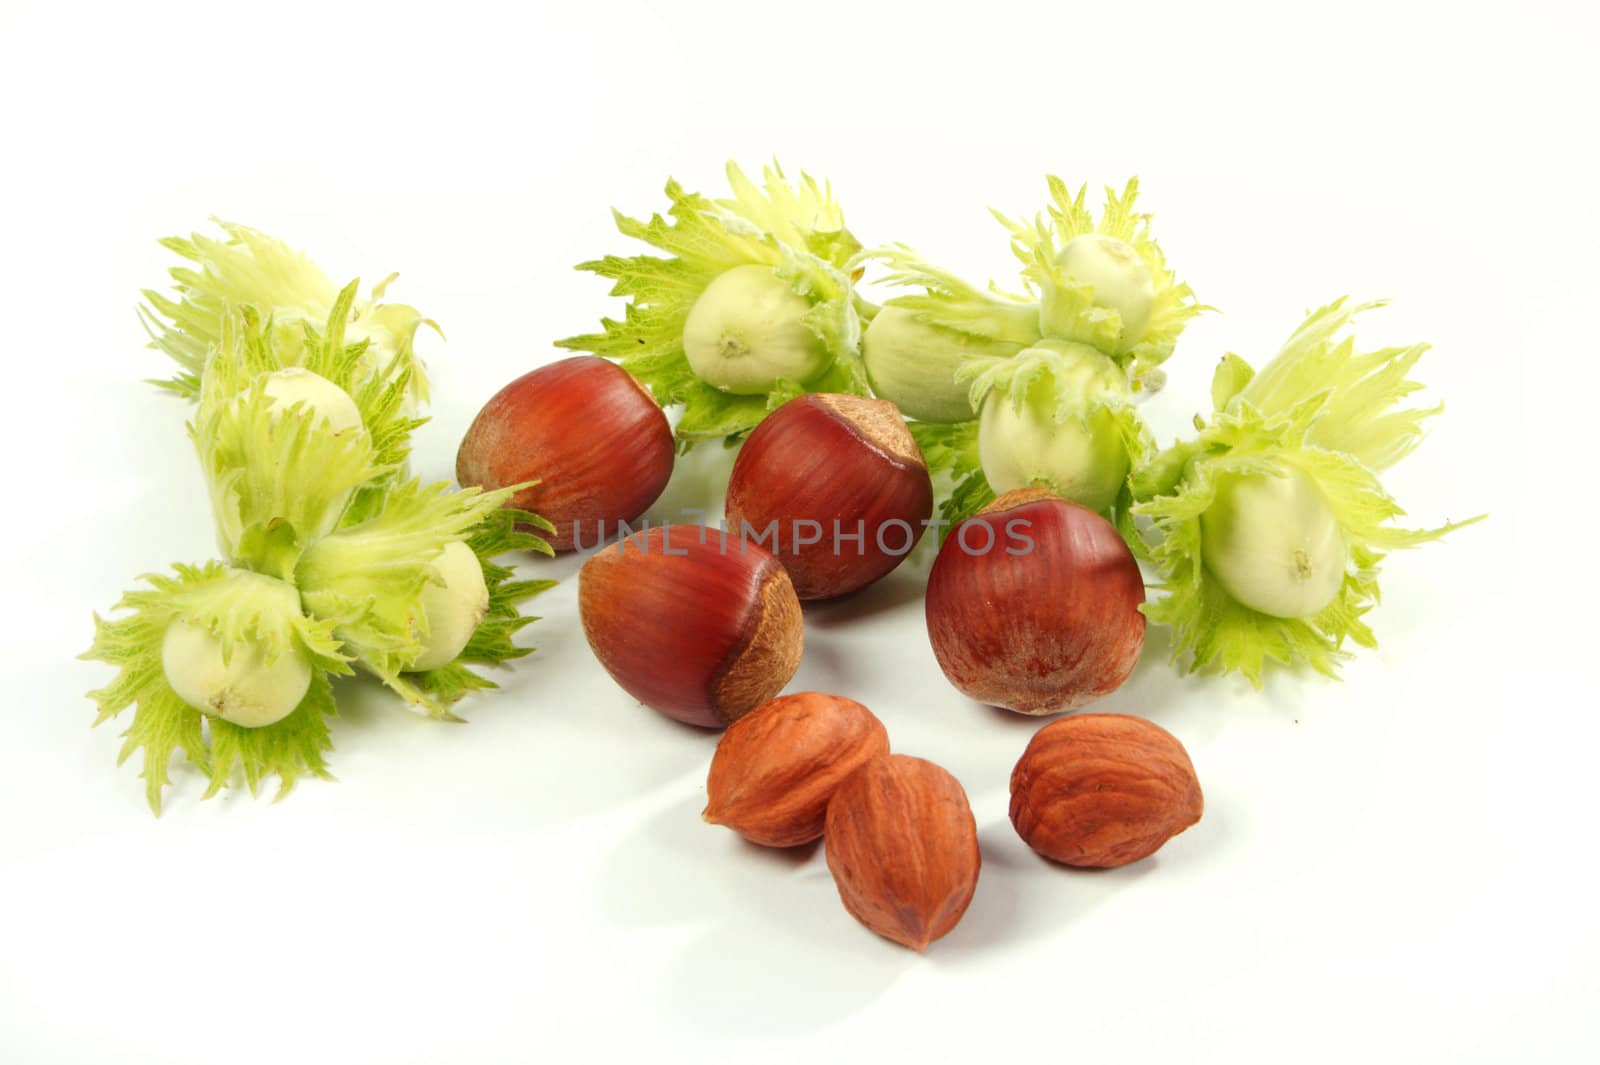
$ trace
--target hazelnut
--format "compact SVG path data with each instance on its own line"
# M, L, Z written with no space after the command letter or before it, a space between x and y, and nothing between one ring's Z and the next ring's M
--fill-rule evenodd
M804 691L771 699L734 722L722 736L712 761L707 783L708 802L703 815L707 822L728 827L756 844L778 847L798 846L821 838L828 802L841 781L862 764L889 751L888 735L882 723L864 705L844 697Z
M749 436L735 461L725 499L728 530L775 544L773 550L789 571L800 599L828 598L852 592L885 576L901 562L919 539L932 512L932 487L925 461L897 408L887 401L848 395L811 393L790 400L767 417Z
M1005 493L973 517L957 525L944 542L930 574L925 606L928 629L935 656L948 679L968 697L1027 714L1044 714L1079 708L1115 690L1129 677L1140 655L1145 631L1143 579L1131 551L1111 523L1093 511L1039 488Z
M656 527L620 540L593 555L579 572L579 612L584 632L597 658L623 689L646 705L685 723L721 728L778 693L797 670L804 644L800 605L784 567L766 551L710 528L679 525Z
M1116 714L1082 714L1055 721L1035 734L1011 775L1010 817L1018 833L1037 853L1070 866L1109 868L1119 866L1147 857L1202 817L1204 800L1194 769L1182 744L1166 730L1143 718Z
M674 447L671 429L661 408L626 371L602 358L583 356L564 359L517 378L490 399L472 422L459 447L456 472L459 484L493 490L532 481L506 505L539 514L555 526L554 534L541 534L557 552L601 543L619 523L635 520L661 495L673 469Z
M961 784L946 770L926 760L903 755L884 755L862 765L838 787L828 805L824 834L826 858L845 908L871 931L920 952L953 929L966 910L975 892L981 861L974 818Z

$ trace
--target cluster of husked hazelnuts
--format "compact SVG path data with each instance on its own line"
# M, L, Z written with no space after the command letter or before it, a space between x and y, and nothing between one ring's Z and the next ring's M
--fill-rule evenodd
M841 696L809 692L781 696L804 652L801 602L853 593L895 569L930 522L934 497L926 463L898 410L886 400L816 393L798 396L769 415L746 439L731 471L724 528L662 524L621 537L590 556L579 573L580 620L595 656L621 687L643 704L685 723L726 730L711 761L705 817L765 846L788 847L824 840L826 859L848 912L878 934L920 951L955 927L974 895L980 863L975 821L960 782L933 762L890 752L887 729L865 706ZM932 568L926 595L927 628L935 655L949 681L971 698L1029 715L1077 709L1117 689L1130 675L1142 649L1144 585L1136 560L1117 530L1101 515L1041 489L1009 492L949 532ZM603 359L577 356L529 373L494 395L468 430L457 459L460 483L491 488L528 484L510 504L553 522L557 550L599 544L611 530L638 518L660 495L671 473L676 448L662 408L625 371ZM1022 838L1044 857L1072 866L1116 867L1147 856L1202 816L1202 794L1187 753L1171 734L1140 717L1080 713L1035 733L1011 775L1011 820Z

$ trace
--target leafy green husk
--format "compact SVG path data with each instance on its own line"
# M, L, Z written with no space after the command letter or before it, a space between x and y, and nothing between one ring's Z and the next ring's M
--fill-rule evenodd
M1429 529L1403 529L1390 524L1405 512L1383 489L1377 474L1414 449L1422 436L1422 422L1442 408L1393 408L1423 386L1407 378L1425 345L1357 353L1353 339L1337 335L1360 313L1378 304L1350 305L1342 299L1311 313L1274 359L1258 373L1236 354L1223 357L1214 376L1212 394L1216 410L1209 424L1197 418L1198 435L1155 456L1133 476L1134 512L1150 519L1158 539L1151 554L1162 572L1166 596L1145 605L1150 620L1174 627L1173 660L1199 672L1239 672L1260 688L1267 663L1305 664L1333 678L1349 653L1344 645L1376 646L1376 637L1363 618L1379 602L1379 569L1387 551L1418 546L1481 519L1483 515ZM1201 516L1213 504L1219 481L1228 475L1279 474L1301 472L1316 484L1337 519L1350 553L1350 565L1339 593L1327 608L1313 617L1285 619L1262 614L1236 601L1207 573L1201 554Z
M199 567L176 565L176 577L153 575L142 578L151 586L126 593L115 609L128 613L108 620L96 616L96 639L82 658L109 663L119 671L110 684L90 694L99 707L96 725L132 706L136 708L119 757L119 765L140 751L148 805L159 815L174 755L180 753L208 778L207 799L241 775L253 795L266 777L277 776L280 800L306 774L332 780L326 758L332 747L328 719L337 715L329 678L350 674L364 647L340 639L340 618L308 611L289 617L262 614L259 601L230 593L237 571L215 561ZM261 639L274 648L302 647L313 661L313 683L299 706L283 720L260 728L244 728L203 715L174 694L162 669L162 642L168 625L177 617L205 624L226 643ZM538 618L521 614L518 605L556 585L554 580L515 580L513 569L494 560L510 552L554 553L535 530L551 531L545 520L521 511L501 509L478 515L464 538L481 560L490 593L488 613L456 660L436 670L384 678L405 698L441 720L461 720L448 709L468 693L497 687L480 669L500 665L532 652L512 642L517 632ZM423 496L453 516L444 520L456 526L463 504L442 502L434 488L409 487L400 497ZM430 538L417 517L419 506L406 505L411 520L393 520L416 541ZM400 581L402 593L420 596L421 582ZM314 591L302 595L302 606L328 598ZM474 511L484 498L473 493L453 493L472 496L466 507ZM394 608L371 603L374 615L393 614Z
M1054 400L1053 421L1062 425L1075 421L1087 427L1100 411L1109 412L1131 472L1155 451L1154 438L1135 408L1133 390L1113 361L1097 351L1086 352L1078 346L1047 340L1011 358L972 360L958 372L958 379L970 380L972 406L981 412L986 402L1006 402L1021 408L1038 389ZM1148 548L1134 526L1131 513L1132 498L1126 478L1104 516L1111 520L1141 558ZM962 504L970 505L982 496L974 491ZM1083 357L1104 362L1101 366L1085 365ZM960 521L971 513L956 514L952 508L951 520ZM971 514L988 502L979 502Z
M418 368L401 352L372 372L370 338L345 343L357 286L353 283L335 295L323 326L300 316L289 330L251 305L218 308L215 336L192 383L201 403L189 430L205 472L222 549L230 563L176 568L177 577L148 577L151 588L128 593L118 605L128 615L96 623L95 643L85 656L117 666L114 682L94 693L102 721L136 705L120 760L141 750L148 802L157 813L178 751L209 777L208 798L241 775L254 794L262 779L276 774L281 798L305 774L329 778L326 761L331 744L327 719L336 713L329 676L352 673L356 661L377 673L405 698L439 718L458 720L448 709L468 692L496 686L474 668L503 663L528 653L512 637L535 618L520 616L518 604L554 585L554 581L519 581L493 558L510 551L554 552L537 532L553 530L541 517L499 508L521 485L491 494L403 480L411 431L422 422L409 414ZM169 623L179 616L207 622L223 640L299 640L314 662L312 682L300 706L279 722L253 729L206 717L176 696L162 672L162 642ZM448 542L463 540L478 554L490 595L487 614L455 661L428 673L402 674L398 661L408 647L415 653L422 591L438 575L432 561ZM339 431L306 404L278 405L266 393L267 375L294 365L315 372L351 396L364 425ZM261 606L228 591L258 573L294 584L299 611L268 631ZM412 618L409 635L396 635L396 618Z
M220 547L227 560L285 579L291 579L301 553L340 526L357 490L390 471L374 462L368 438L359 431L338 433L304 407L278 413L257 383L246 394L196 423L190 430L207 480Z
M669 255L607 256L577 266L614 282L609 294L628 300L621 319L602 319L602 331L559 340L560 347L617 360L665 406L683 405L676 433L683 448L705 439L742 436L788 399L807 391L870 394L860 355L861 319L852 286L853 261L861 246L845 227L843 217L829 187L804 174L793 186L776 165L764 168L762 185L752 182L735 163L726 166L733 197L712 201L669 180L665 190L670 203L666 219L658 213L645 222L613 211L618 230ZM695 375L682 348L684 326L691 308L704 289L725 271L748 263L768 266L811 306L805 321L834 359L813 381L781 381L766 395L732 395L709 386Z
M252 305L263 319L271 321L287 365L300 365L302 326L327 323L343 294L311 259L283 242L249 227L213 219L224 235L221 239L198 233L159 242L186 262L170 269L174 295L145 289L139 312L153 348L165 352L179 367L172 379L153 383L191 399L199 399L208 354L222 339L224 322L233 308ZM356 281L347 286L352 297L342 306L339 325L372 345L361 361L362 375L383 381L394 367L404 367L407 376L405 392L411 406L427 402L429 381L414 353L415 334L423 325L438 330L437 324L408 305L382 302L388 286L397 275L390 274L363 299L355 297Z
M335 621L335 634L361 663L400 695L436 716L446 716L450 699L488 682L460 677L431 684L407 674L407 665L419 655L427 635L421 600L426 584L441 579L434 564L447 543L466 539L484 564L490 561L485 553L521 549L553 553L547 543L531 532L516 532L517 514L498 509L518 489L450 491L447 485L410 482L390 491L381 514L363 523L340 530L311 544L298 561L294 579L311 614ZM469 645L478 662L497 663L523 653L511 645L510 636L527 621L516 616L515 602L549 586L548 582L509 582L510 571L499 567L493 576L486 565L485 577L490 586L490 612ZM523 523L547 529L541 519L521 513ZM470 535L476 528L481 538L474 544Z
M315 421L292 411L270 410L258 398L265 376L294 366L314 372L350 395L361 415L363 433L341 435L363 439L336 450L353 463L358 452L365 452L367 468L339 519L352 524L368 519L377 511L388 488L405 476L411 435L426 420L412 416L409 400L418 368L398 354L376 374L367 371L370 341L346 342L345 323L357 290L354 282L339 293L323 327L299 322L297 341L288 346L282 331L253 307L243 306L222 316L218 340L208 356L197 416L190 430L218 504L217 480L254 463L273 461L272 452L286 448L286 431L274 427L276 422ZM277 475L291 492L298 491L315 465L296 471L284 470ZM219 523L227 519L228 511L215 505Z
M445 719L459 720L447 709L471 692L498 688L497 684L478 670L482 667L499 667L533 652L534 648L516 646L512 637L539 617L520 613L520 604L556 586L557 580L514 580L514 570L493 560L511 552L532 552L553 556L552 546L534 531L555 532L548 520L523 511L503 507L482 518L467 542L482 563L490 594L486 617L455 661L434 670L401 674L394 686L411 689L401 693L410 701Z
M1311 313L1278 354L1260 373L1245 375L1235 366L1218 372L1225 386L1214 389L1213 400L1226 395L1222 410L1236 403L1250 405L1268 415L1282 414L1319 395L1327 395L1320 413L1308 436L1316 446L1349 454L1372 470L1384 471L1411 452L1424 438L1423 421L1443 411L1443 407L1389 409L1424 387L1408 376L1429 346L1425 344L1384 348L1358 354L1353 337L1338 335L1359 314L1384 306L1382 300L1348 306L1343 298Z
M209 777L208 797L227 784L236 768L242 772L253 794L264 776L277 775L281 799L302 775L328 776L324 757L330 746L325 719L334 712L327 676L351 672L347 658L333 634L333 623L299 614L286 615L276 610L276 600L250 594L255 582L219 562L198 567L177 565L172 576L151 574L142 578L150 587L127 592L115 608L125 615L108 621L96 615L94 644L82 657L109 663L119 671L110 684L90 694L100 709L95 724L109 720L131 705L136 708L119 757L119 765L140 751L148 804L159 815L173 755L180 753ZM167 682L162 667L162 644L168 625L177 618L206 626L228 649L248 641L263 647L270 657L300 648L313 662L312 686L298 707L282 721L257 729L246 729L206 716L180 699Z
M991 284L987 289L978 288L952 273L927 262L906 244L896 244L873 250L869 255L891 269L883 282L900 287L921 287L923 293L895 297L885 302L911 310L918 322L968 337L976 354L1003 357L1013 355L1041 340L1037 297L1008 293Z
M1022 264L1023 293L1011 293L993 284L984 289L926 261L906 245L890 245L865 253L890 267L887 283L924 289L921 294L896 297L888 302L912 309L921 323L969 337L977 350L958 376L971 381L974 411L991 395L1018 399L1048 371L1048 359L1017 370L1006 370L1001 364L1056 341L1085 344L1103 353L1126 375L1131 395L1156 390L1165 380L1159 367L1172 353L1187 322L1209 308L1197 303L1190 287L1176 278L1150 232L1150 215L1135 210L1139 183L1131 179L1120 194L1109 188L1099 218L1086 205L1087 186L1073 193L1059 177L1047 176L1052 202L1046 213L1025 222L992 212L1011 235L1012 250ZM1121 322L1117 312L1093 305L1091 288L1063 278L1054 260L1063 244L1089 232L1115 237L1133 246L1150 271L1156 294L1149 324L1135 344L1120 343ZM977 420L952 426L911 426L937 482L950 485L939 501L940 516L954 523L971 516L994 498L977 458ZM1134 467L1154 450L1149 433L1131 402L1113 404ZM1148 549L1132 525L1132 492L1124 488L1109 514L1137 554ZM1055 319L1068 323L1064 332L1042 333L1041 294L1048 287L1057 299ZM1085 398L1065 391L1060 396L1060 417L1086 417Z
M1208 308L1197 303L1189 286L1176 280L1158 244L1150 237L1150 215L1137 210L1138 180L1130 178L1120 195L1108 186L1099 219L1086 205L1087 186L1080 186L1075 195L1061 179L1047 176L1052 202L1046 216L1037 216L1030 222L996 213L996 218L1011 232L1013 252L1022 264L1024 276L1031 292L1051 291L1058 301L1052 317L1068 324L1050 334L1060 339L1084 343L1103 351L1126 368L1135 391L1158 389L1163 382L1158 367L1170 357L1187 322ZM1133 247L1150 271L1155 290L1151 319L1140 337L1131 343L1120 340L1121 322L1116 312L1093 304L1092 286L1071 281L1062 275L1055 259L1064 245L1076 237L1094 233L1115 238Z

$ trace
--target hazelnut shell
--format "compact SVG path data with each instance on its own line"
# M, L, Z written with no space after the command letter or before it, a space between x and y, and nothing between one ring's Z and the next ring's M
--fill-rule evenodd
M646 705L682 722L721 728L779 692L797 670L803 648L802 611L783 565L763 550L707 527L679 525L655 527L612 544L591 556L579 573L579 610L584 632L597 658L622 688Z
M456 472L459 484L492 490L532 481L539 482L518 491L506 505L541 515L555 526L555 533L540 533L558 551L597 545L616 532L616 523L635 520L661 495L675 464L672 432L662 409L623 368L595 356L566 358L517 378L490 399L472 422L458 450Z
M1044 714L1079 708L1121 687L1137 664L1145 633L1143 581L1135 558L1113 525L1096 512L1040 489L1024 489L1004 494L973 517L958 524L944 542L930 574L925 606L930 641L941 668L953 685L973 699L1027 714Z
M934 502L926 463L897 408L887 401L840 394L810 393L792 399L766 418L744 443L732 469L726 500L727 527L735 533L748 527L750 536L777 535L774 551L789 571L801 600L845 595L879 579L896 568L924 532Z

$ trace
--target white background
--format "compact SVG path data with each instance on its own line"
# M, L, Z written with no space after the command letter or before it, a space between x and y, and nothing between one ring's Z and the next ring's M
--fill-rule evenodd
M938 5L797 4L393 5L6 5L0 18L0 280L5 316L5 705L0 708L0 1062L485 1062L594 1060L1593 1061L1599 1055L1592 666L1596 180L1592 17L1582 4ZM949 766L972 796L985 861L975 903L958 929L920 958L868 935L840 909L821 854L766 853L698 820L713 737L631 704L591 658L577 625L573 558L535 567L565 582L538 602L537 651L453 727L419 719L359 684L342 689L332 784L308 782L281 805L235 793L201 804L197 776L181 770L162 819L151 818L133 767L115 768L118 726L88 729L105 666L76 661L100 612L143 572L209 557L212 535L179 404L139 382L167 369L143 344L132 306L172 261L153 238L201 227L210 213L256 225L309 250L338 278L403 273L392 294L438 318L450 339L429 349L439 403L414 453L422 473L448 478L459 434L488 395L618 306L573 262L625 248L607 210L655 211L667 175L714 193L725 157L756 166L771 156L830 178L863 241L904 240L974 276L1015 277L1002 234L984 209L1039 210L1047 171L1097 187L1138 173L1170 260L1216 313L1192 325L1148 414L1164 442L1185 427L1223 350L1264 360L1309 307L1344 293L1395 300L1361 330L1372 343L1433 340L1419 374L1451 408L1389 484L1420 525L1490 510L1491 521L1387 565L1377 651L1351 662L1342 684L1278 671L1264 688L1176 674L1157 630L1132 681L1102 706L1151 716L1187 743L1207 791L1206 819L1151 860L1108 874L1073 873L1036 860L1005 820L1007 774L1038 722L969 704L943 682L926 643L919 600L927 553L855 600L808 609L808 654L792 687L841 691L876 709L898 748ZM682 462L658 514L717 497L728 459L712 450Z

